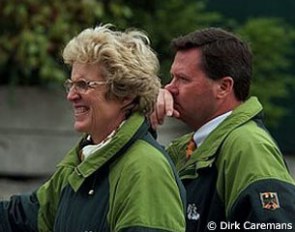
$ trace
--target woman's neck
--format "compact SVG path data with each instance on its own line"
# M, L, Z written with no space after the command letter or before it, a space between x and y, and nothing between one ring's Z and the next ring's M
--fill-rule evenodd
M110 134L117 130L120 126L121 124L125 119L125 115L121 115L114 120L114 121L106 123L107 124L102 127L104 128L100 128L92 134L90 134L92 140L94 144L98 144L102 142L108 138Z

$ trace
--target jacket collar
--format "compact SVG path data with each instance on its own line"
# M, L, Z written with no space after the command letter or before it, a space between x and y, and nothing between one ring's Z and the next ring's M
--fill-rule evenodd
M146 122L144 117L138 113L133 113L135 114L131 115L117 132L110 142L92 155L87 159L80 163L78 152L79 152L79 144L76 145L66 156L57 167L67 167L75 169L70 175L68 180L73 189L77 191L85 179L92 174L101 167L115 157L115 155L127 145L130 146L136 139L136 138L140 137L147 132L148 126Z
M262 106L256 97L251 97L246 101L235 109L233 111L215 130L211 132L200 147L193 153L191 157L182 167L179 172L182 177L193 178L197 176L197 170L201 168L211 167L216 158L216 154L218 150L221 146L226 137L235 129L253 118L263 110Z

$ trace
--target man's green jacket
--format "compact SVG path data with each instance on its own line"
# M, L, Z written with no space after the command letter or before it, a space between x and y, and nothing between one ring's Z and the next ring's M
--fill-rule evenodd
M270 231L278 229L282 231L295 231L295 187L293 178L289 174L280 150L264 126L261 118L262 108L256 97L252 97L233 111L217 128L212 131L199 148L194 152L188 161L185 157L185 148L192 135L191 133L173 141L167 149L174 162L187 191L187 231L220 231L228 229L234 231L244 230L265 231Z

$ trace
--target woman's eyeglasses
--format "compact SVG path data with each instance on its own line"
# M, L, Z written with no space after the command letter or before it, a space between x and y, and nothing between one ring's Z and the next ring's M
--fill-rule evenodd
M64 87L67 93L72 89L72 86L77 92L81 93L85 93L89 88L95 88L95 86L100 85L106 84L106 81L87 81L85 80L73 81L69 79L64 82Z

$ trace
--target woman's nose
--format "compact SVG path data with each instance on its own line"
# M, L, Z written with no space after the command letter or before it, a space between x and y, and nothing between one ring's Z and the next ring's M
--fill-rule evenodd
M73 87L71 88L70 88L67 94L67 100L69 101L73 101L79 98L80 96L74 87Z

